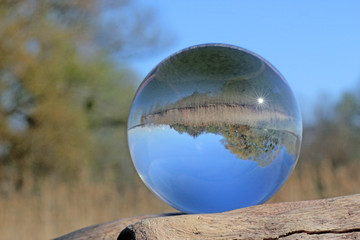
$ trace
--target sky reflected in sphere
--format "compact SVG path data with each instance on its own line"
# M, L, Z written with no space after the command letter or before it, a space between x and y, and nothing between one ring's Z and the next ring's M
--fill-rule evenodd
M141 84L136 94L130 111L128 123L128 137L130 152L135 166L142 180L161 199L178 210L189 213L204 213L221 212L263 203L277 192L291 173L299 156L302 132L302 123L299 108L291 90L281 75L268 63L260 57L246 50L233 46L217 44L206 44L185 49L167 58L152 70Z

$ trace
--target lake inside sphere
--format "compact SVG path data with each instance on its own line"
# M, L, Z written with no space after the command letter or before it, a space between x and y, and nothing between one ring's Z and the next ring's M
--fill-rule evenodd
M193 47L180 51L161 62L145 79L138 89L130 111L128 123L128 138L130 153L138 173L146 185L161 199L178 210L188 213L208 213L221 212L263 203L277 192L290 175L298 159L301 144L302 124L299 108L290 88L278 71L262 58L246 50L233 46L217 44L208 44Z

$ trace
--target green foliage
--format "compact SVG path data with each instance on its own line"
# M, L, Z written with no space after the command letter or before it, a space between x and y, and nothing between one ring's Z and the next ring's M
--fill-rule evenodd
M351 92L345 92L335 105L320 103L316 111L317 117L315 124L304 127L304 137L301 158L299 162L308 162L319 163L325 160L331 162L335 168L349 164L360 164L360 109L360 100L358 96L358 90Z
M131 71L116 66L107 53L111 46L107 46L106 51L98 39L99 33L103 33L102 24L103 14L107 5L112 3L111 8L122 11L131 5L131 1L106 1L102 2L82 0L69 1L41 0L37 1L0 1L0 184L0 191L9 191L22 188L28 179L37 182L49 177L59 181L72 182L88 172L100 176L107 170L124 168L130 165L126 142L126 121L130 103L135 88L129 80L135 78ZM132 39L126 39L121 35L130 29L125 28L104 36L116 43L116 39L124 40L121 46L131 50ZM154 37L144 35L141 44L148 47L150 43L156 44ZM132 19L135 25L143 25L146 19ZM124 175L132 171L122 169ZM120 49L113 47L113 53Z

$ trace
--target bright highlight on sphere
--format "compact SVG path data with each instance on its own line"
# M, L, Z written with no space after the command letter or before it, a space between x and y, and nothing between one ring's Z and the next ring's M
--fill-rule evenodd
M278 71L264 59L242 48L221 44L206 44L188 48L174 54L157 65L147 76L137 90L130 112L128 122L128 140L131 157L139 175L146 185L161 199L178 210L189 213L206 213L221 212L263 203L273 196L286 181L296 164L300 150L302 135L302 121L298 105L288 84Z

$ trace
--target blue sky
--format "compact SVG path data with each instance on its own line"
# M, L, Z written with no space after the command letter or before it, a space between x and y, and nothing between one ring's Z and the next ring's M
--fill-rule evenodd
M225 43L240 46L256 53L268 60L284 75L294 92L303 110L309 112L313 103L323 97L323 93L327 93L329 97L326 102L337 99L343 91L350 90L360 86L360 1L351 0L343 1L309 1L287 1L283 0L275 1L208 0L183 0L179 1L169 0L139 0L139 4L153 9L157 16L159 23L175 40L172 45L154 56L142 59L137 59L132 65L142 78L163 59L178 50L194 45L204 43Z
M191 213L200 212L220 212L261 203L265 201L277 192L290 174L295 164L296 159L290 154L284 146L279 146L279 151L274 151L274 155L269 155L269 159L262 159L260 154L256 161L270 161L268 165L258 164L251 159L240 161L236 155L223 146L223 137L215 134L202 134L195 138L185 133L181 134L165 125L156 127L140 127L132 129L128 132L130 151L139 174L153 192L170 205L182 211ZM212 199L211 203L207 199Z

